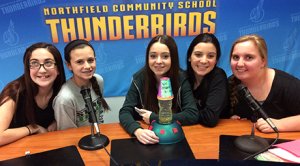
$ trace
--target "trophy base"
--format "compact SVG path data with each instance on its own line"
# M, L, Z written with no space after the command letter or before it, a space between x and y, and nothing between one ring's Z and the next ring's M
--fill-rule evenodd
M155 121L156 120L152 121L150 126L149 129L153 131L159 138L159 144L173 144L179 142L185 138L184 133L180 124L178 121L172 121L172 123L166 124L161 124L157 122Z

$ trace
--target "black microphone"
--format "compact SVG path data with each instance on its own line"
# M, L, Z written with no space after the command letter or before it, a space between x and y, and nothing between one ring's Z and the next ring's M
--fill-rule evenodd
M278 129L269 117L261 107L261 106L253 97L247 88L243 84L239 84L237 87L237 89L240 95L245 99L252 111L257 112L262 116L262 117L269 125L274 131L278 133Z
M94 150L102 148L104 148L106 151L105 146L109 145L109 141L108 137L102 134L100 134L100 130L99 129L97 120L95 110L92 103L91 93L89 88L83 87L82 86L80 93L81 93L85 103L86 109L86 111L89 115L89 120L91 124L91 134L89 135L87 135L80 139L79 143L78 144L81 149L90 150ZM94 135L94 127L96 130L96 135Z
M265 151L270 148L270 147L276 143L279 137L279 133L277 128L273 123L269 117L261 107L259 103L255 100L247 88L243 84L239 84L237 87L238 93L244 98L251 109L254 113L259 113L262 117L277 134L277 136L275 140L270 144L267 140L258 136L255 136L254 131L255 131L254 127L255 125L253 122L252 128L251 135L243 135L236 138L234 142L235 146L239 149L245 152L250 153L252 154L242 160L247 160Z
M94 150L102 148L104 148L104 149L111 159L111 160L114 164L118 166L119 165L107 150L105 147L106 146L109 144L109 140L108 137L102 134L100 134L100 131L98 126L98 122L96 116L96 112L93 106L92 101L91 95L90 88L82 87L81 88L80 94L81 93L86 105L87 111L89 115L89 119L90 123L93 123L93 125L91 125L91 135L88 135L82 138L81 139L78 144L79 144L79 147L86 150ZM95 127L97 135L94 135L94 127Z
M81 91L80 92L85 102L87 110L87 112L89 115L90 123L93 123L94 126L96 130L97 135L99 132L100 134L99 129L97 119L96 117L94 108L92 104L92 100L91 96L90 89L85 87L81 87Z

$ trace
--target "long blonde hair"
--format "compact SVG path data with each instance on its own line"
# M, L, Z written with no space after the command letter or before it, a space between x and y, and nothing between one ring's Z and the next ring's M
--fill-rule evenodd
M233 44L231 48L230 55L230 62L231 60L233 51L235 46L239 43L245 42L247 41L251 41L256 45L261 57L265 62L266 66L267 64L267 60L268 56L267 55L268 51L267 49L267 45L264 39L260 36L256 34L252 34L248 35L242 36L236 40ZM229 86L230 100L230 104L231 108L230 110L233 114L233 111L238 102L237 95L237 85L241 83L242 82L233 75L229 79Z

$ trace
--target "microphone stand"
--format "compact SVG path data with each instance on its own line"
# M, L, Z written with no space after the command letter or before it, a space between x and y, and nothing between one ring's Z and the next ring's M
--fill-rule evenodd
M107 136L100 134L99 128L98 126L97 119L95 115L95 112L88 109L87 110L89 114L89 121L91 124L91 134L89 135L87 135L80 139L79 143L78 144L81 149L88 150L95 150L103 148L109 144L109 140ZM94 129L96 129L96 136L94 133Z
M260 151L264 149L269 146L269 144L267 140L261 137L257 136L255 136L255 122L257 121L257 117L254 113L251 119L252 124L251 135L243 135L236 138L234 142L235 146L239 149L245 152L250 153L255 153Z

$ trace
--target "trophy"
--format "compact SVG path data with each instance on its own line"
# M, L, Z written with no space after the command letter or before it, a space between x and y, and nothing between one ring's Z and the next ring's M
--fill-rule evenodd
M159 119L157 123L155 120L151 122L151 125L149 129L155 132L155 133L159 138L159 144L171 144L179 142L183 139L184 139L184 135L183 131L179 122L172 119L172 101L174 97L173 94L170 79L167 77L163 77L160 79L160 83L159 85L157 99L158 99L159 111Z

